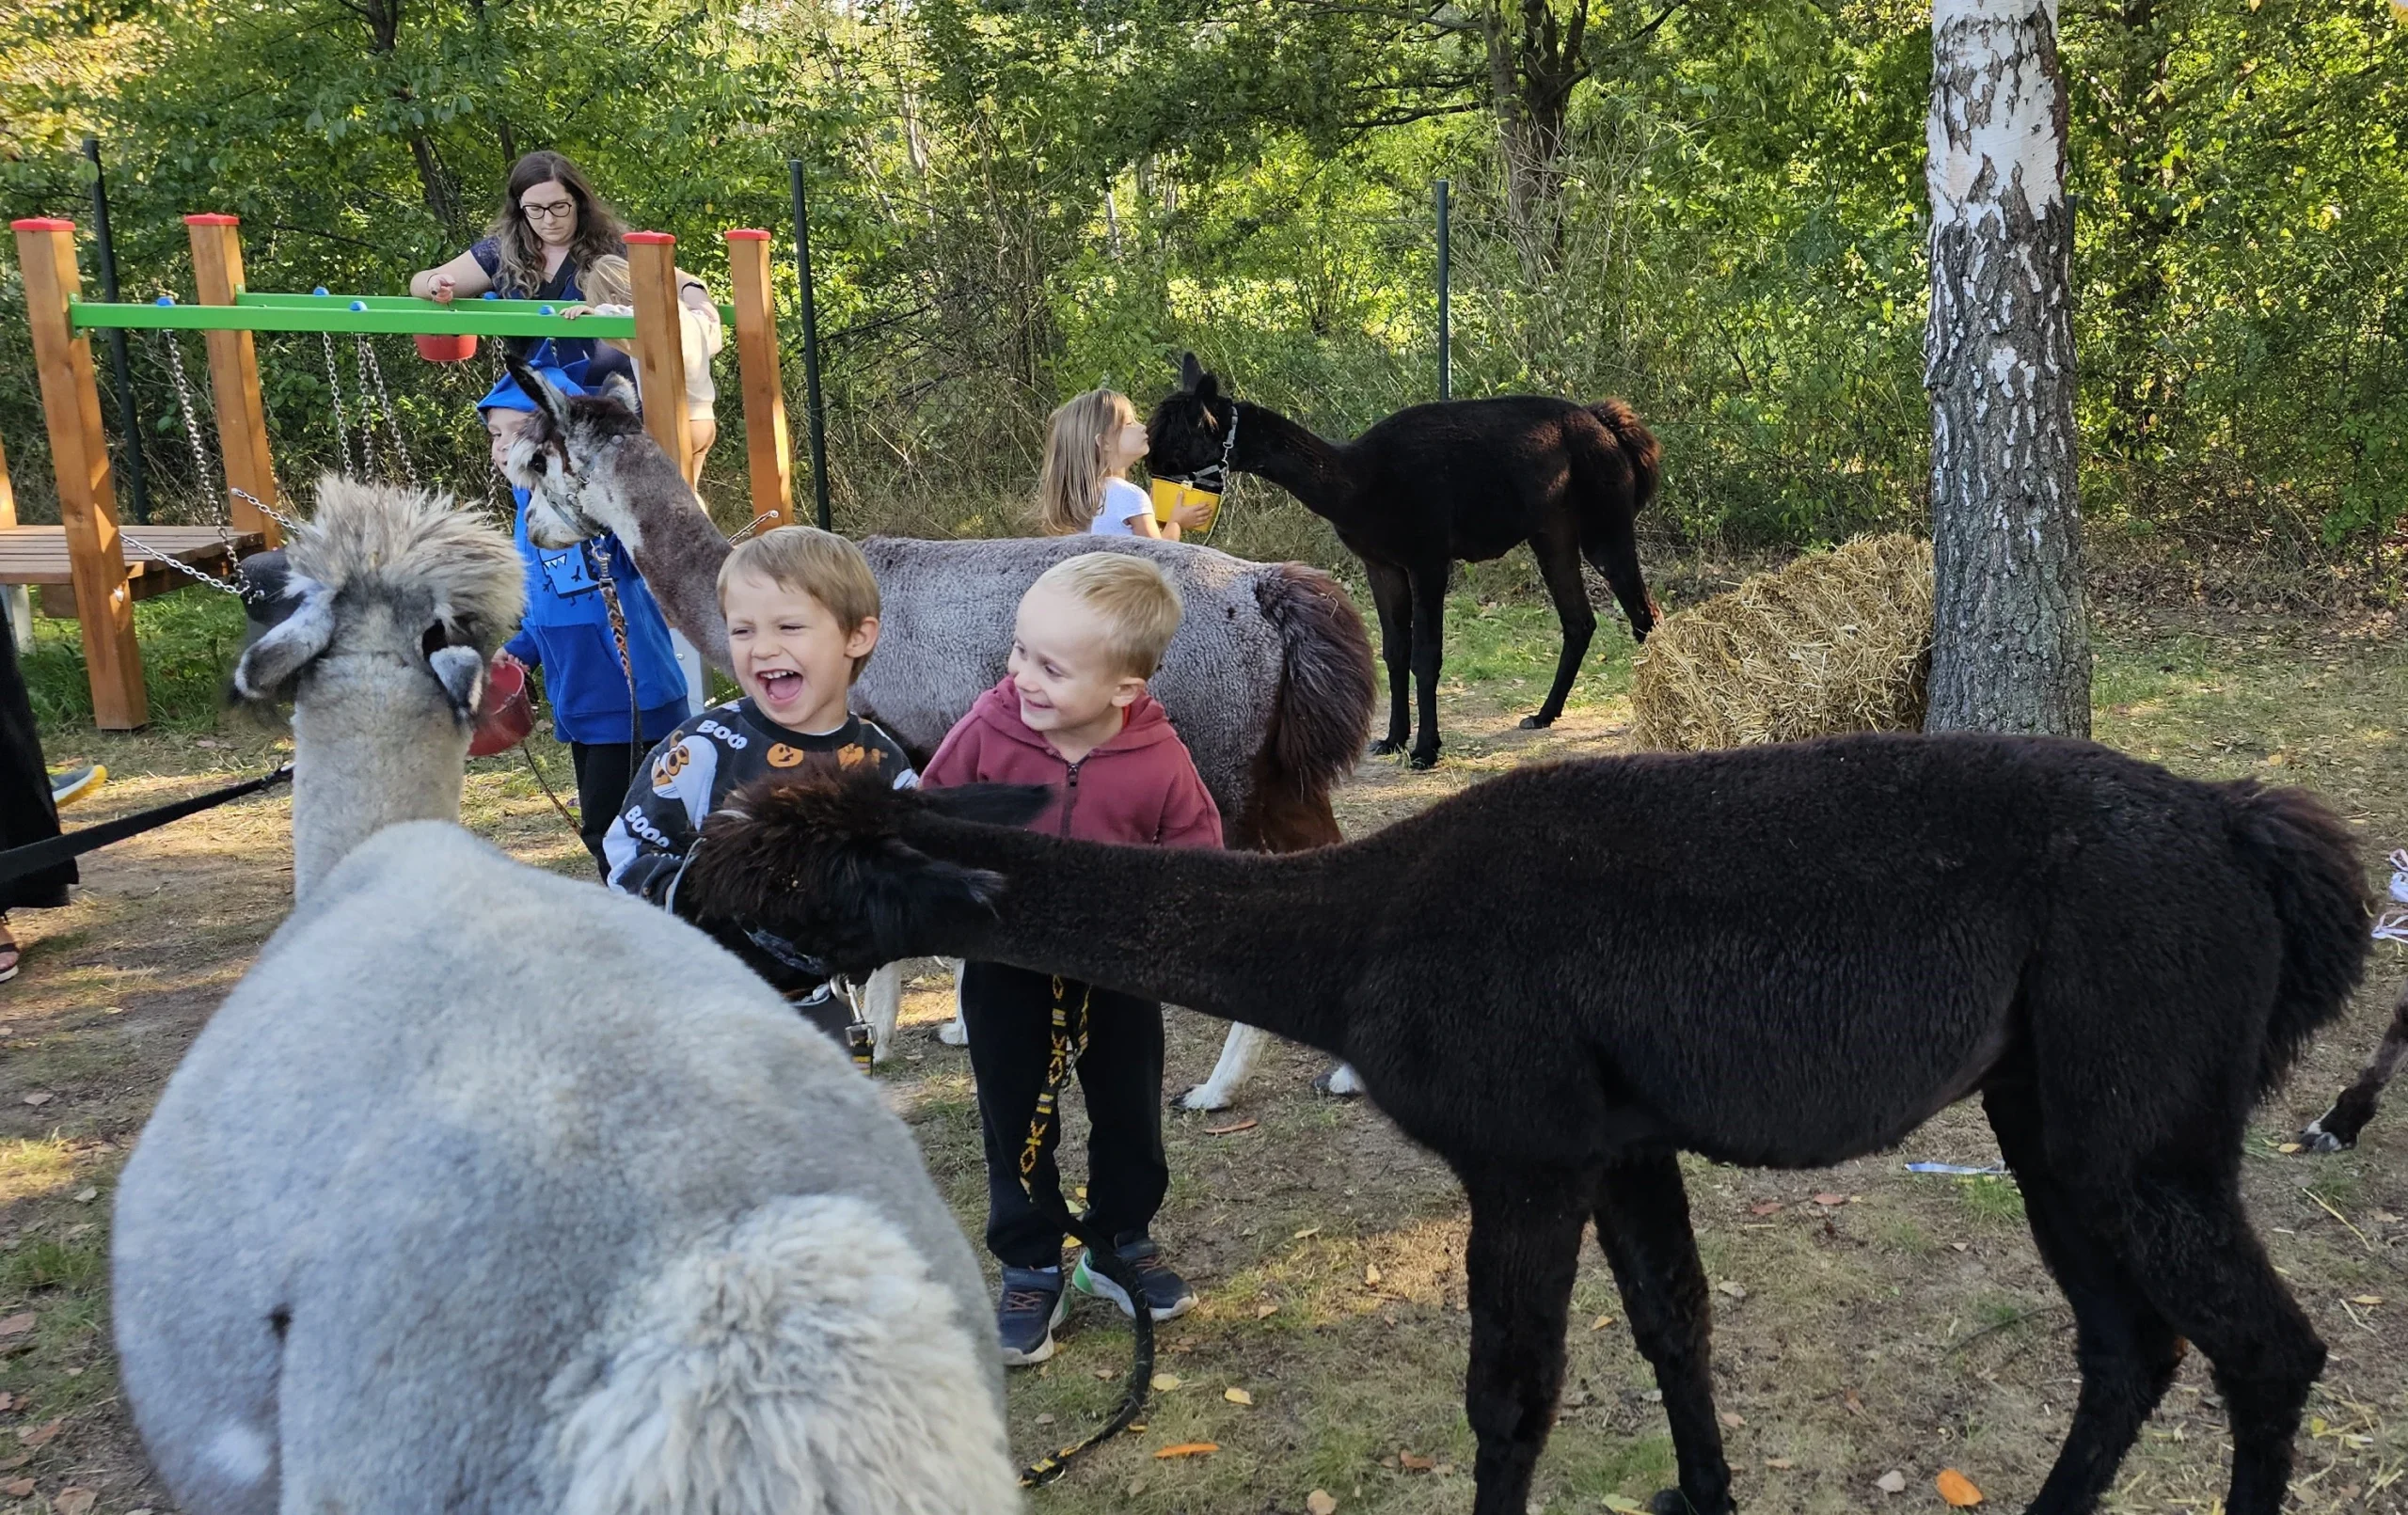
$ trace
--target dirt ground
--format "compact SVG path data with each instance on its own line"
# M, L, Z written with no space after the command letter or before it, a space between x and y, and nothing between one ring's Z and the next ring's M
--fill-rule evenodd
M1163 1332L1162 1370L1175 1378L1144 1424L1030 1500L1035 1512L1290 1512L1323 1489L1346 1511L1429 1512L1468 1507L1471 1443L1460 1401L1465 1343L1461 1195L1438 1164L1402 1141L1373 1107L1313 1096L1319 1056L1283 1045L1267 1055L1232 1112L1169 1117L1173 1191L1156 1231L1205 1302ZM1976 1111L1958 1106L1892 1152L1823 1172L1775 1175L1690 1162L1691 1199L1717 1311L1716 1376L1742 1507L1756 1510L1941 1509L1934 1476L1957 1468L2004 1508L2034 1495L2067 1424L2075 1385L2069 1314L2036 1259L2011 1180L1908 1175L1908 1160L1988 1165L1998 1154ZM27 967L0 1001L0 1512L164 1509L116 1392L105 1299L106 1221L115 1173L179 1055L288 907L288 803L247 799L95 856L69 909L16 916ZM2099 737L2197 776L2256 775L2317 788L2362 829L2370 877L2408 837L2407 656L2387 621L2337 623L2113 610L2100 618ZM2273 1257L2334 1351L2301 1442L2294 1507L2308 1512L2408 1509L2408 1109L2380 1116L2357 1152L2321 1159L2278 1151L2372 1047L2400 976L2400 948L2384 946L2353 1012L2259 1114L2245 1172L2252 1210ZM1348 832L1360 835L1481 777L1525 762L1627 748L1627 641L1594 655L1577 704L1552 732L1518 732L1554 647L1519 611L1463 628L1467 651L1443 705L1448 762L1428 775L1368 763L1339 807ZM1566 1405L1540 1470L1535 1509L1563 1513L1624 1507L1671 1480L1670 1440L1601 1257L1590 1248L1576 1289ZM974 1238L983 1193L967 1058L936 1040L949 986L931 975L913 982L896 1059L879 1071ZM217 734L62 738L51 759L100 758L114 779L68 818L81 826L257 770L272 739L230 718ZM2194 1356L2126 1467L2109 1509L2217 1511L2229 1444L2205 1365ZM1012 1380L1013 1444L1025 1454L1073 1436L1108 1408L1126 1365L1127 1333L1108 1310L1074 1313L1055 1361ZM575 874L586 860L522 764L514 757L471 765L468 824L530 861ZM1182 1012L1172 1016L1170 1086L1200 1081L1218 1051L1223 1026ZM1167 1460L1152 1454L1192 1441L1218 1451ZM536 754L564 786L566 753Z

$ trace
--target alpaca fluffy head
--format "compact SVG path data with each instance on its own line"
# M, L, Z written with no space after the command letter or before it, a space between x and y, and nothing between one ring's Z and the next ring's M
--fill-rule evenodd
M795 778L766 778L739 790L707 821L678 887L681 906L699 917L742 920L778 933L836 971L861 977L880 965L927 951L929 934L990 913L1006 884L1001 876L932 857L904 838L906 825L922 814L1009 827L1026 823L1051 797L1044 786L973 785L943 790L895 790L877 781L816 773Z
M249 620L247 642L232 675L236 695L260 704L284 701L307 668L332 654L382 657L424 670L464 724L477 710L485 662L516 625L524 608L524 575L515 550L474 512L460 510L448 495L328 476L320 481L315 513L279 552L255 555L240 570Z
M1222 394L1218 377L1205 371L1192 352L1182 355L1179 388L1161 400L1148 421L1149 445L1148 468L1157 478L1188 477L1221 464L1235 419L1236 401Z
M653 447L634 408L616 395L564 394L515 355L505 359L511 374L536 407L513 442L503 470L510 482L530 492L527 518L529 537L540 546L559 548L603 534L618 523L594 492L616 487L596 466L609 447L625 441Z

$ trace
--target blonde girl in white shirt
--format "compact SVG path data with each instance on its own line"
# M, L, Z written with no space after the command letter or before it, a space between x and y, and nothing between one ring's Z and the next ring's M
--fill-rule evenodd
M1057 408L1050 418L1038 502L1039 522L1048 534L1129 535L1179 540L1183 528L1200 526L1209 516L1209 503L1179 507L1169 523L1158 524L1146 493L1127 480L1127 471L1148 454L1148 433L1131 400L1117 391L1100 387L1079 395Z

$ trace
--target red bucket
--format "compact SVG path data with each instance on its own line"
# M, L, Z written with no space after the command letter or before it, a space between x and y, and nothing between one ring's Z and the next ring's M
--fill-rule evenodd
M425 360L436 362L455 362L472 358L477 352L478 339L474 334L459 335L418 334L414 339L420 355Z
M519 745L532 731L533 719L524 667L514 660L496 659L488 665L486 681L468 751L471 757L495 756Z

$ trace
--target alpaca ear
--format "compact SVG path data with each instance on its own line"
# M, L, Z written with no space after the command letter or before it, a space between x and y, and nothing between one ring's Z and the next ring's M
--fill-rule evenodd
M1052 799L1054 792L1050 786L1034 784L977 783L964 786L919 791L922 804L928 812L948 818L996 826L1020 827L1034 819Z
M532 401L549 423L555 437L564 439L568 435L569 420L566 398L516 355L505 353L506 366L520 388Z
M241 655L233 673L234 689L242 698L257 702L274 701L307 664L321 655L331 642L335 627L332 592L303 576L283 573L281 592L253 610L255 627L263 627Z
M861 893L879 963L910 955L926 946L927 933L939 923L970 913L990 914L1006 883L1000 875L930 858L899 840L889 839L882 847L879 864L861 872Z
M464 723L472 721L481 703L485 669L484 657L474 646L443 644L429 655L429 666L443 688L456 718Z
M1184 391L1193 392L1207 376L1195 354L1190 351L1182 353L1180 367L1180 388Z

